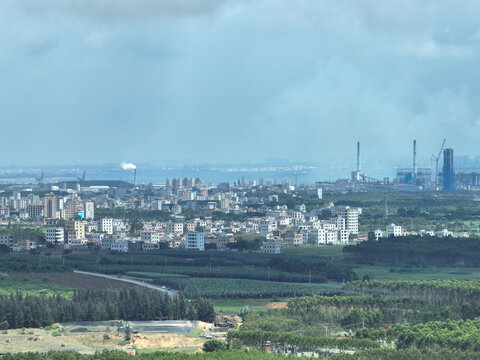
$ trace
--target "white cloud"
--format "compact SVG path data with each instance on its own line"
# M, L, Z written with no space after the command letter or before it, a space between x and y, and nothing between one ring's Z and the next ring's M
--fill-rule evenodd
M472 46L466 45L440 44L432 40L428 40L420 43L400 45L398 49L399 53L405 55L413 56L421 58L442 59L442 58L463 59L470 59L474 57L474 50Z

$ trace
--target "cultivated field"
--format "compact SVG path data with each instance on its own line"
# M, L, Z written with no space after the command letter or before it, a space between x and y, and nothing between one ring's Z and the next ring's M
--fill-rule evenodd
M136 287L137 285L120 281L82 274L72 273L11 273L8 275L21 280L26 279L28 280L44 282L48 284L62 286L76 289L89 290L116 289L120 289Z

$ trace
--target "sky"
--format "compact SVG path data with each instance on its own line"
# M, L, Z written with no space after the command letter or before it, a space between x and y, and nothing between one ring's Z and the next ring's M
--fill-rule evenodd
M357 141L361 141L363 157L371 162L393 158L410 157L412 140L417 138L419 158L428 160L438 150L444 137L457 154L480 156L480 71L480 2L415 0L387 1L299 0L1 0L0 5L0 117L3 151L0 164L90 164L130 162L259 163L272 159L315 162L353 160Z

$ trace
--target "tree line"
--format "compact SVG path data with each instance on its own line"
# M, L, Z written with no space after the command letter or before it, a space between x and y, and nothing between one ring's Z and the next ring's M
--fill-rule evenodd
M182 294L172 298L167 294L155 290L139 288L118 290L109 289L98 291L76 291L71 300L59 295L51 296L42 295L38 296L24 295L20 293L7 295L0 295L0 323L6 321L9 328L17 328L30 327L37 328L60 322L100 321L119 319L131 321L185 319L212 322L215 316L212 304L203 298L191 302L185 299Z

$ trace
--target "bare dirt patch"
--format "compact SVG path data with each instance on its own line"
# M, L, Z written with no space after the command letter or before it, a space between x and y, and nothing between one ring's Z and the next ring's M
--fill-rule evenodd
M266 305L267 308L278 309L284 309L288 308L287 303L283 302L273 302Z
M8 275L21 280L25 279L37 281L43 281L47 280L49 284L65 286L70 288L86 290L100 290L108 288L111 289L121 289L137 287L138 285L121 281L83 274L71 273L11 273Z

